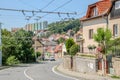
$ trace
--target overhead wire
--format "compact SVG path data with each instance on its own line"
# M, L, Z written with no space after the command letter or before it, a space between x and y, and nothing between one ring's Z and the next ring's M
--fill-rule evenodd
M22 0L17 0L20 2L25 5L34 9L40 10L39 9L32 5L27 3Z
M70 0L66 2L53 10L51 11L55 11L65 6L71 2L73 0ZM50 14L46 14L41 17L41 18L45 17ZM60 17L59 13L58 14Z
M40 9L42 10L46 8L56 0L51 0L50 2Z

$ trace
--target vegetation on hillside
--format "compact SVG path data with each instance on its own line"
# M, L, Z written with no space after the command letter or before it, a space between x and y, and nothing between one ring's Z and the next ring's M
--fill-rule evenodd
M52 23L48 25L48 30L52 32L53 33L57 33L61 34L66 32L71 29L75 31L76 32L79 30L80 26L80 20L79 19L75 19L75 20L61 21Z

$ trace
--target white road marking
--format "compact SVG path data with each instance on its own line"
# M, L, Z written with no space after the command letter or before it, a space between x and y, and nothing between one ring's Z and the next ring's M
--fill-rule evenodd
M79 79L68 76L62 74L55 71L55 68L58 66L54 66L52 69L53 72L58 75L68 78L76 80L80 80Z
M35 80L33 78L27 75L27 73L26 73L29 68L28 68L24 70L24 75L30 80Z

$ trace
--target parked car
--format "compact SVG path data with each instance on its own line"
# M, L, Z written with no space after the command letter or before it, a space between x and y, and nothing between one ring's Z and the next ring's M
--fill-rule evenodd
M50 56L50 60L49 58L50 61L55 61L55 60L54 56Z

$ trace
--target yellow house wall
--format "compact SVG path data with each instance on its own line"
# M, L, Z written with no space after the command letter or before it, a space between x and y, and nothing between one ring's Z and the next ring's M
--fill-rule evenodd
M95 18L97 19L93 19L86 21L82 22L83 28L83 37L84 41L83 46L84 52L89 52L88 47L87 49L88 45L94 45L98 46L98 43L93 40L95 39L89 39L89 30L92 29L93 29L93 33L95 34L96 33L98 28L106 28L107 24L105 19L103 18Z
M111 31L113 35L113 26L114 24L118 24L118 34L119 32L118 36L114 37L114 36L111 38L116 38L120 37L120 18L114 19L110 19L110 14L108 20L109 18L109 28Z

